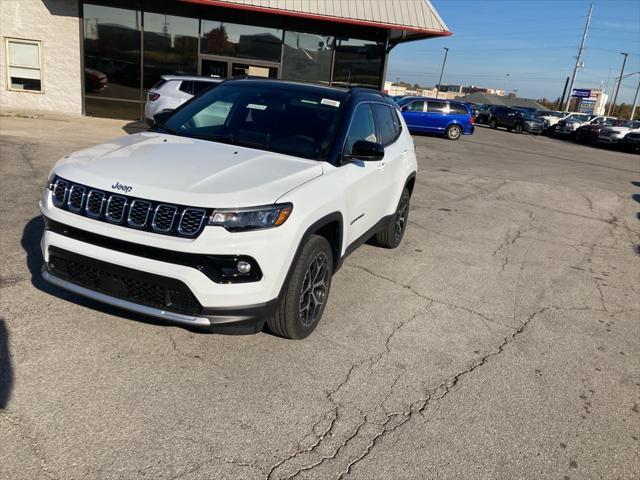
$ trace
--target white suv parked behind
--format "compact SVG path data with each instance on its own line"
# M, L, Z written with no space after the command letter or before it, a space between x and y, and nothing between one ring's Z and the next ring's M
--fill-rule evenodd
M413 141L396 104L373 90L356 88L347 90L272 80L233 79L197 97L170 114L150 131L116 139L66 156L54 166L40 206L47 226L42 240L45 279L68 290L125 309L189 325L256 332L262 329L265 319L271 331L287 338L304 338L315 329L325 309L333 275L347 255L368 239L385 248L398 247L405 232L417 167Z
M145 107L145 119L150 126L154 123L154 115L161 112L173 110L195 96L213 85L219 84L224 79L217 78L193 76L186 76L164 75L148 92Z

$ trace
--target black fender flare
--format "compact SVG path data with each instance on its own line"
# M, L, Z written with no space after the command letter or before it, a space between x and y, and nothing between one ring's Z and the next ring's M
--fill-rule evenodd
M337 221L339 225L335 241L335 245L331 245L334 255L334 265L333 274L337 271L341 262L342 247L344 232L344 224L342 212L335 211L322 217L310 225L303 234L297 247L293 258L289 266L287 273L279 291L278 298L281 299L285 287L289 281L292 274L293 270L299 259L304 245L313 234L325 226L329 224Z

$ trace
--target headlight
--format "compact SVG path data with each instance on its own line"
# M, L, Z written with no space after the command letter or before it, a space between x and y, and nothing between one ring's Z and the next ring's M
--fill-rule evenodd
M49 175L47 181L46 188L49 190L53 190L53 186L56 178L56 175L54 171L52 170Z
M262 229L276 227L282 225L289 217L292 211L293 205L289 203L268 206L234 209L226 209L214 210L207 225L222 226L227 230L232 232Z

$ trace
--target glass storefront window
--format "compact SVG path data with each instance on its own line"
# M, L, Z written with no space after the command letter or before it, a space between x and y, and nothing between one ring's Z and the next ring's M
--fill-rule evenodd
M384 59L384 45L380 43L372 41L353 39L336 39L334 71L333 76L333 84L339 86L366 86L379 88L381 85L381 78Z
M140 101L140 48L141 12L137 11L89 4L84 4L84 45L85 91L86 95L108 98L116 98L136 100Z
M282 78L288 80L329 84L331 79L331 67L333 43L333 38L314 34L290 31L286 31L284 36Z
M143 84L145 89L152 87L165 74L191 75L197 75L197 69L199 24L198 19L144 12L144 75Z
M282 36L282 30L248 25L243 25L207 20L202 20L201 53L277 62L281 60Z

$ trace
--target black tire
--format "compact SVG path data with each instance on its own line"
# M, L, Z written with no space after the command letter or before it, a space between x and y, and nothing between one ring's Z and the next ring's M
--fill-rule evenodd
M333 270L333 254L328 241L322 236L312 235L303 246L299 257L288 280L273 317L267 319L267 325L272 333L285 338L294 339L303 339L312 333L317 326L323 314L329 295Z
M407 188L404 188L394 216L387 227L375 235L375 244L384 248L392 249L399 246L404 236L408 222L409 211L410 207L410 193Z
M519 123L515 125L515 133L518 134L522 134L523 132L523 125L520 123Z
M490 128L495 129L497 129L497 121L495 119L491 119L490 122Z
M446 138L453 141L457 140L461 137L462 133L462 129L459 125L455 124L451 124L447 129L445 133Z

